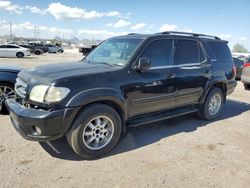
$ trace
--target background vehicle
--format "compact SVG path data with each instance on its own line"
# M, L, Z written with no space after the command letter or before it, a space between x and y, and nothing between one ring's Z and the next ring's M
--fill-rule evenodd
M5 101L7 98L11 98L15 99L16 97L15 91L14 90L14 86L16 81L17 75L20 72L21 68L19 67L5 66L1 65L3 66L0 66L0 112L6 111L5 105Z
M243 82L245 89L250 89L250 56L247 61L244 63L242 72L241 81Z
M79 53L81 53L85 56L88 54L98 46L96 45L91 45L91 47L79 47Z
M44 53L44 51L38 48L34 48L33 46L26 44L19 44L20 47L21 45L21 47L29 49L31 53L38 55L40 55Z
M34 43L29 43L29 45L30 45L36 49L40 49L41 50L45 53L48 52L48 47L46 45Z
M49 65L22 71L18 76L15 91L21 99L15 100L9 98L6 102L11 112L11 121L16 130L26 139L37 141L47 141L66 136L71 147L79 156L90 159L106 154L116 145L122 132L125 132L127 126L138 126L195 112L200 117L207 120L213 120L219 116L227 96L233 92L237 84L235 80L236 72L232 57L226 41L222 40L218 37L194 33L170 32L164 32L150 35L135 34L111 38L102 43L80 62Z
M48 44L49 45L44 45L48 47L48 52L51 53L58 53L58 47L56 45Z
M24 48L20 46L12 44L4 44L0 45L0 57L12 57L23 58L25 56L30 56L30 50L26 48Z
M234 63L236 67L237 74L236 75L236 79L239 80L241 79L242 69L243 69L244 61L240 60L242 59L237 58L233 58L234 62Z

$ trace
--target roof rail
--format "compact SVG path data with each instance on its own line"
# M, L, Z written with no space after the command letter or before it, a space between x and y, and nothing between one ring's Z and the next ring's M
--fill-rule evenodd
M156 33L159 34L169 34L184 35L188 35L196 37L200 37L211 38L218 40L222 40L218 37L216 36L201 34L197 33L184 32L172 31L164 31L166 32Z
M130 34L126 34L129 35L140 35L137 33L128 33Z

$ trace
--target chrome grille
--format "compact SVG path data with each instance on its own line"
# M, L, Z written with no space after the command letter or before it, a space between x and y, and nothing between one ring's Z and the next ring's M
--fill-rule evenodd
M19 78L16 79L15 90L18 96L22 97L20 98L24 98L26 97L27 83L26 83L22 80Z

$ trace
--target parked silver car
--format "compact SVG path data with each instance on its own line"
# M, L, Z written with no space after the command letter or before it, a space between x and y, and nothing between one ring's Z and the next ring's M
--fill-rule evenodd
M245 89L250 89L250 56L247 61L247 62L244 63L242 72L241 81L243 82Z
M51 53L63 53L64 52L63 48L56 45L50 44L46 45L48 48L48 52Z

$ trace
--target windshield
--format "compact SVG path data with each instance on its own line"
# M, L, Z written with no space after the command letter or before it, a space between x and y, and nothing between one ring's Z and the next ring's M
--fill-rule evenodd
M129 59L133 54L135 50L139 44L142 40L143 39L138 39L124 38L122 39L111 39L107 40L102 43L91 52L84 60L85 60L89 63L96 64L106 64L112 66L122 66L122 67L127 63Z

